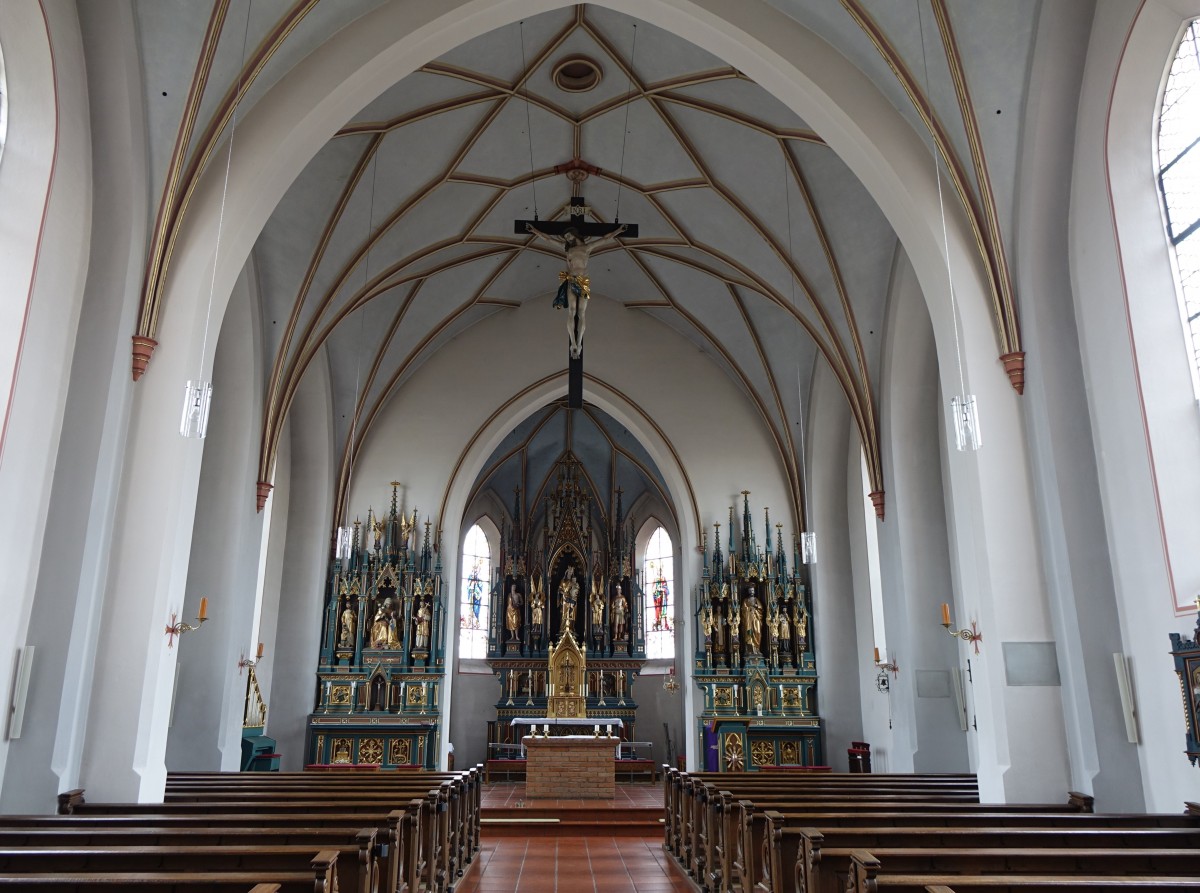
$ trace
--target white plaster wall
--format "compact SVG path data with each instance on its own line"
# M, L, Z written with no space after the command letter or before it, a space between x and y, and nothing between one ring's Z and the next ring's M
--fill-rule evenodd
M5 811L38 812L53 808L56 793L77 786L89 700L89 688L74 681L92 676L96 652L94 630L102 605L102 588L115 509L114 497L132 384L128 369L128 334L134 323L145 233L144 129L137 85L138 69L130 6L122 2L100 13L90 5L80 9L85 35L95 188L93 198L93 229L85 301L82 306L47 523L53 535L44 541L27 642L38 650L23 737L11 743L0 803Z
M262 540L262 516L256 512L257 442L246 433L254 430L262 416L260 377L256 374L262 367L253 265L248 266L238 283L221 325L214 370L213 401L204 450L188 574L186 603L191 606L207 596L210 619L197 631L183 636L178 644L177 688L167 751L168 770L236 771L239 767L246 675L237 662L248 655L248 634L253 626L259 553Z
M1200 14L1200 3L1151 0L1138 6L1103 0L1096 5L1079 105L1071 187L1070 258L1072 287L1109 550L1115 575L1117 608L1125 651L1129 653L1141 734L1138 754L1147 809L1176 812L1185 793L1196 788L1196 772L1183 755L1184 729L1178 684L1168 651L1168 632L1189 630L1192 618L1179 612L1200 586L1200 554L1193 548L1200 531L1194 509L1200 485L1197 463L1200 435L1156 190L1153 124L1161 86L1185 17Z
M884 343L881 422L885 479L887 483L887 519L878 525L883 578L888 660L897 660L902 670L893 679L891 698L896 720L894 732L897 750L893 771L968 771L968 758L954 698L920 697L917 688L918 672L949 674L958 664L958 650L939 624L941 603L949 601L952 589L939 441L942 405L939 399L938 362L930 320L911 265L903 252L898 252L893 270Z
M39 222L0 241L4 252L0 259L6 272L0 298L0 398L5 399L0 460L0 557L7 571L1 607L6 621L0 628L0 690L10 696L19 648L25 643L38 579L59 442L89 255L92 188L91 154L85 62L75 4L63 1L40 4L4 4L0 13L9 91L9 134L0 171L0 197L8 214ZM7 739L0 741L0 772L4 771L9 748Z
M836 771L848 770L847 749L851 740L870 740L875 748L883 740L875 703L865 698L865 689L873 684L861 671L863 639L870 649L870 608L867 600L864 620L856 604L853 539L846 495L850 473L846 463L851 444L849 411L832 372L821 362L815 369L806 425L809 458L810 522L818 538L818 561L812 570L812 622L818 679L818 711L824 720L826 761ZM866 636L859 630L863 623L866 627Z
M895 728L892 720L898 709L903 716L908 703L901 685L889 697L876 689L876 671L873 665L874 646L877 640L872 611L872 587L867 524L877 524L874 512L868 513L862 470L862 445L852 424L848 424L845 440L846 450L843 480L847 539L852 587L853 638L840 656L840 665L854 664L858 670L856 691L862 716L862 736L837 742L837 762L849 762L845 751L853 740L862 740L871 745L873 772L912 772L912 749L905 737ZM895 624L885 624L890 637Z
M276 523L286 523L286 543L282 568L278 614L273 624L264 616L264 640L272 646L272 682L266 733L277 740L283 771L303 769L306 722L316 703L316 677L330 547L329 519L332 510L335 457L332 429L332 411L328 365L323 352L311 367L299 386L289 419L290 455L277 458L277 486L287 487L287 514L277 506ZM286 470L279 464L287 458Z
M275 640L281 605L286 603L283 587L284 563L286 551L291 488L291 441L290 421L287 421L277 451L273 477L274 487L264 511L264 523L269 525L262 600L260 612L258 641L264 645L264 656L257 664L256 673L262 695L268 706L268 722L273 702L272 696L277 656L277 644Z
M1112 565L1108 552L1096 448L1092 440L1088 395L1071 292L1070 265L1071 174L1078 104L1088 46L1079 39L1080 27L1090 24L1094 5L1081 0L1043 5L1039 21L1024 120L1024 139L1017 190L1017 224L1013 255L1023 320L1024 345L1029 357L1023 406L1038 503L1038 527L1044 558L1060 675L1071 767L1070 788L1095 795L1097 810L1137 811L1145 807L1136 749L1127 743L1111 654L1123 650Z

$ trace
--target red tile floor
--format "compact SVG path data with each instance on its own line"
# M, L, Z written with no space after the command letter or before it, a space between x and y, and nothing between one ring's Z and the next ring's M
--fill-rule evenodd
M691 890L690 885L679 870L670 864L662 848L661 836L652 838L574 837L487 840L486 831L481 841L481 852L456 889L456 893L549 893L554 890L575 893L665 893Z
M672 864L662 849L662 831L657 829L642 836L630 836L628 831L617 837L603 830L607 810L621 810L619 821L629 820L628 810L645 810L654 824L662 814L662 784L618 784L614 800L525 800L525 784L497 783L485 786L482 799L484 814L518 816L521 809L561 809L563 818L586 811L595 821L586 836L552 836L531 823L527 833L511 827L502 834L497 827L490 836L486 821L481 832L481 851L456 888L456 893L539 893L553 891L580 893L663 893L693 889L681 871Z

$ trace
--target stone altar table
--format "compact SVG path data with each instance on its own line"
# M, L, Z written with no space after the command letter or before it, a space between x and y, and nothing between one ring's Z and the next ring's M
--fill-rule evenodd
M557 736L553 737L527 736L521 739L527 754L526 777L526 798L531 799L610 799L614 798L615 782L614 746L618 739L604 736Z

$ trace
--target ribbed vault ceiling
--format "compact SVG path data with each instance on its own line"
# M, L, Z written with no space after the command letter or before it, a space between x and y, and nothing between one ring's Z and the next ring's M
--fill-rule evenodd
M599 6L580 6L548 12L479 37L409 74L363 109L347 109L346 121L296 180L267 224L254 250L265 325L267 408L260 469L266 476L289 403L304 372L326 352L333 379L335 429L340 443L362 438L382 405L447 340L486 317L532 300L548 304L562 261L549 247L513 233L514 218L561 218L573 186L556 167L578 159L596 169L582 185L595 220L637 222L641 236L592 256L592 291L671 327L711 356L754 403L775 440L800 501L794 428L817 356L834 370L867 446L869 466L878 485L877 407L882 316L897 237L866 189L802 119L722 60L668 32ZM989 4L935 1L918 6L881 0L807 0L773 4L824 38L860 68L949 162L951 189L972 215L993 280L1000 350L1015 349L1004 258L1023 98L1037 4L1034 0ZM382 4L360 0L254 0L217 0L216 4L138 2L154 175L163 195L158 240L202 166L213 163L240 90L242 113L306 54L348 22ZM601 70L600 84L586 92L567 92L554 83L554 67L574 55L590 58ZM150 333L157 296L151 269L140 331Z

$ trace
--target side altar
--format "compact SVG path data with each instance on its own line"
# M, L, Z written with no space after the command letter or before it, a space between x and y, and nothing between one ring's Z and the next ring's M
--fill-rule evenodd
M513 524L503 531L500 560L492 585L493 599L486 660L502 685L494 722L488 724L489 753L517 750L530 726L513 720L544 717L585 719L601 726L618 725L625 740L636 740L636 709L631 689L645 661L644 594L636 568L633 526L624 519L620 491L614 492L608 512L594 499L585 484L587 478L577 458L569 452L557 463L554 490L544 497L541 514L524 513L520 490L514 495Z
M369 511L366 526L356 521L349 536L340 539L330 568L319 664L316 710L308 718L306 754L309 764L376 764L384 768L404 766L437 767L442 728L440 705L444 680L446 609L440 556L430 537L430 522L425 522L423 543L417 548L418 521L415 509L410 519L397 511L397 482L393 482L390 509L385 518Z
M704 536L702 577L695 602L697 617L693 677L705 696L699 731L705 771L740 771L780 765L809 766L824 764L823 729L817 706L817 674L811 634L812 597L807 582L807 567L801 564L794 540L790 567L780 524L776 524L773 542L769 510L765 510L764 546L760 548L753 528L747 492L743 490L743 507L740 530L735 533L734 507L729 508L727 555L721 549L720 523L715 524L712 553Z

